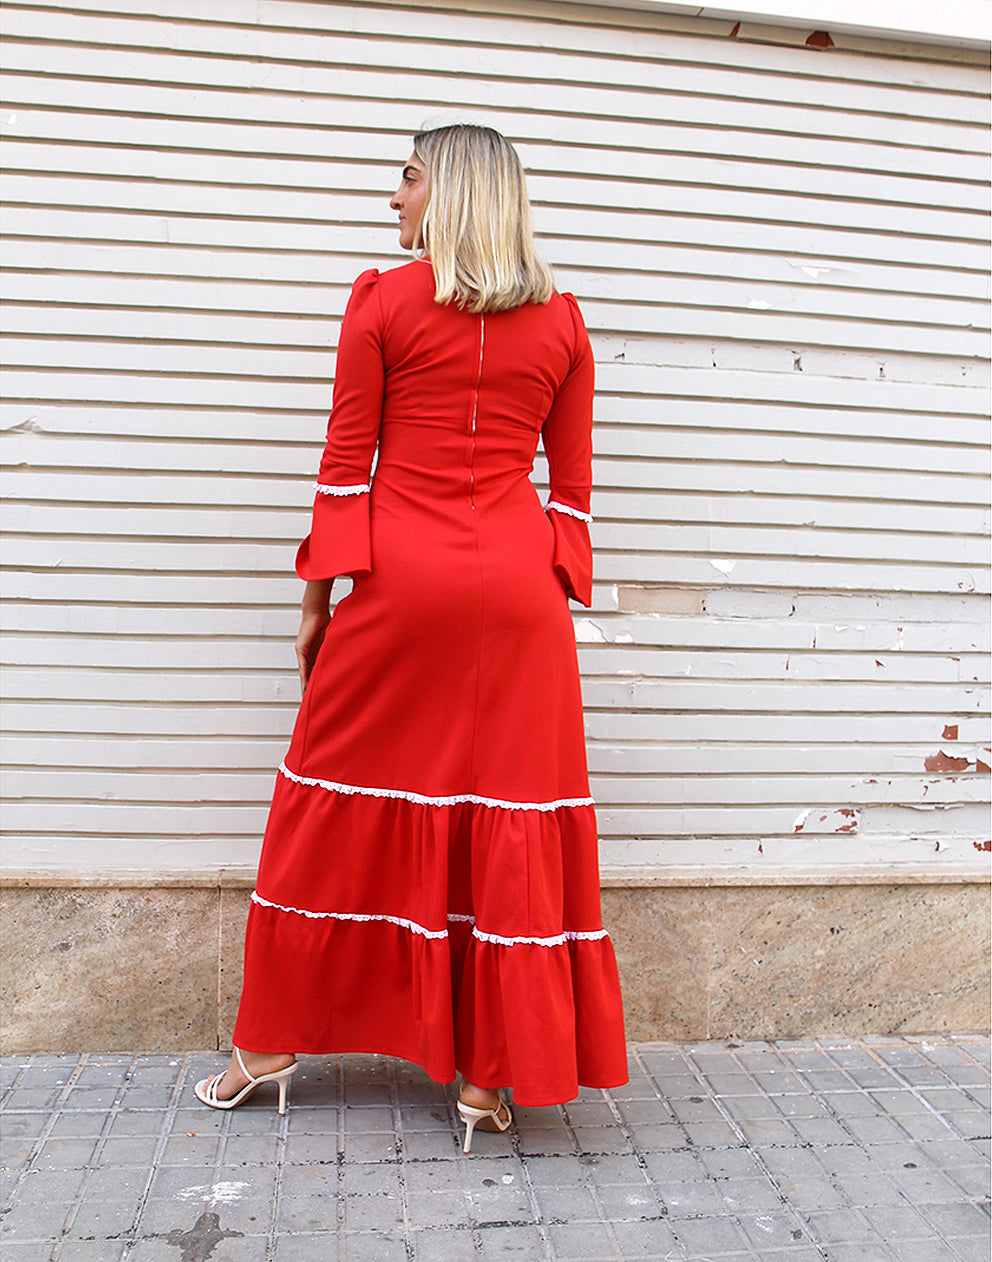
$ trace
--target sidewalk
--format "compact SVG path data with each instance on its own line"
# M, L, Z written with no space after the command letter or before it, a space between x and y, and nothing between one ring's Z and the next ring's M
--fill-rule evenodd
M989 1041L976 1036L631 1045L629 1086L610 1092L584 1090L578 1101L557 1109L518 1110L515 1136L476 1133L471 1156L462 1156L454 1122L453 1093L405 1063L371 1056L305 1057L292 1083L288 1115L279 1119L272 1085L234 1112L211 1112L196 1102L191 1083L224 1063L220 1054L21 1056L3 1057L3 1262L502 1262L589 1262L622 1259L781 1259L785 1262L989 1262Z

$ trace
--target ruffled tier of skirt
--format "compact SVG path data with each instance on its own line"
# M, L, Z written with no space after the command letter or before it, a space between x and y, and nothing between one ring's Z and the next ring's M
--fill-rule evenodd
M535 1106L570 1101L580 1086L611 1087L627 1080L621 997L613 948L600 919L595 813L591 804L540 803L493 805L478 799L430 799L308 780L285 768L277 785L247 929L244 991L233 1041L245 1050L320 1053L358 1051L395 1055L419 1064L438 1082L451 1081L459 1072L479 1086L511 1086L517 1103Z

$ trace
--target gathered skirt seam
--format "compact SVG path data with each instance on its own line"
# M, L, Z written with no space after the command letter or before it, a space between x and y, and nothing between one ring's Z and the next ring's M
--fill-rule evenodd
M311 919L330 919L355 922L388 922L430 939L445 939L449 937L447 929L433 930L410 919L382 913L358 913L302 909L266 899L255 890L251 895L251 901L257 905L286 913L299 915ZM472 916L460 914L448 914L448 920L473 923L472 935L478 940L504 946L523 945L538 945L548 947L563 945L570 941L587 941L600 940L609 936L607 930L569 931L547 937L529 936L513 937L487 933L478 929Z
M564 808L594 806L593 797L565 798L544 802L525 802L485 797L474 794L458 794L443 796L431 796L411 791L368 786L358 786L301 775L289 769L284 762L279 766L279 772L290 781L303 785L322 788L328 791L351 796L355 795L406 800L419 805L438 806L450 806L466 803L501 809L531 811L552 812Z

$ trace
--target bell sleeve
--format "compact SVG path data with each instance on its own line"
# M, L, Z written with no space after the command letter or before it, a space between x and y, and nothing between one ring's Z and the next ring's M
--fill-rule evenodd
M361 576L372 572L369 504L371 469L379 434L384 388L381 309L378 288L378 272L374 269L362 273L354 283L340 331L332 405L325 446L317 478L310 535L300 545L296 559L296 572L304 581L330 579L340 575Z
M570 309L575 340L570 368L559 389L542 429L543 446L548 460L550 479L550 495L545 508L555 531L554 567L569 597L588 607L592 601L592 553L589 533L590 513L594 363L588 336L576 299L568 293L562 295Z

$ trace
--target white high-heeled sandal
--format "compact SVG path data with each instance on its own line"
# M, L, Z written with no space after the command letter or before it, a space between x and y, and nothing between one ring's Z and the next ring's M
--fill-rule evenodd
M489 1109L480 1109L467 1105L460 1098L457 1103L458 1114L467 1127L463 1149L464 1153L469 1154L474 1128L488 1119L493 1126L483 1125L480 1129L504 1132L511 1126L513 1119L509 1106L500 1097L495 1108Z
M297 1068L297 1062L283 1069L254 1077L246 1067L240 1049L235 1047L234 1051L239 1067L249 1081L237 1094L227 1099L220 1099L217 1094L217 1089L224 1073L214 1075L195 1084L194 1091L199 1100L210 1107L220 1109L232 1109L250 1096L261 1084L272 1081L278 1084L279 1092L278 1113L283 1116L286 1111L286 1099L289 1080Z

